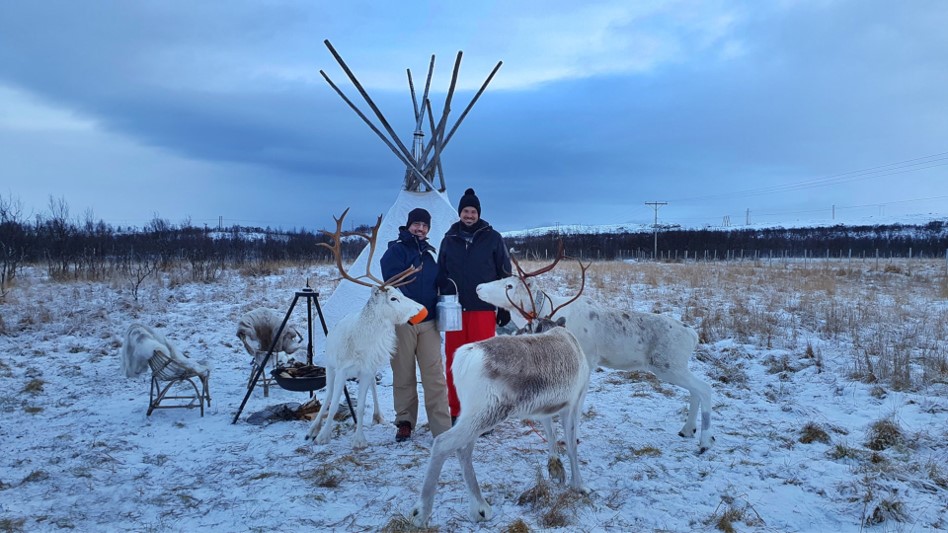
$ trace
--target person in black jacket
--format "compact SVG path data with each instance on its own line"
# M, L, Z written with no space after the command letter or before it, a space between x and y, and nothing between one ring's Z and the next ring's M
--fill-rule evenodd
M420 371L429 426L434 437L451 428L451 421L449 417L445 376L441 355L441 337L435 322L437 295L436 282L439 270L433 255L435 250L427 241L431 217L427 209L417 208L409 212L406 225L399 228L399 239L390 242L380 261L383 278L388 279L411 266L421 267L414 280L399 288L405 296L425 306L428 313L424 321L416 325L404 324L396 326L396 352L391 361L393 376L393 400L397 426L396 441L402 442L410 438L412 429L416 427L419 402L417 391L416 364Z
M478 299L476 285L511 276L511 262L506 246L500 233L493 229L489 223L480 218L481 209L480 202L473 189L468 188L459 201L458 209L460 220L449 228L442 241L438 261L438 287L441 294L458 294L458 300L462 308L462 329L458 331L448 331L445 336L448 400L452 421L459 416L461 408L455 389L451 367L456 349L462 345L493 337L497 326L505 326L510 320L509 312Z

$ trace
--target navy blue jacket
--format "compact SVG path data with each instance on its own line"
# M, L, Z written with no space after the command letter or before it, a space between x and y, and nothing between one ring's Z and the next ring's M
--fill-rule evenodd
M438 279L438 288L442 294L455 294L455 288L449 279L453 280L457 285L457 291L462 309L467 311L496 310L495 306L482 301L476 294L476 285L510 276L511 270L511 261L502 236L485 221L481 219L468 231L460 221L451 226L441 242L438 264L440 268Z
M436 250L425 240L420 239L409 232L406 227L402 225L399 229L399 239L388 242L388 247L380 261L383 278L386 280L412 266L421 267L421 271L414 276L414 281L399 287L403 294L409 298L425 306L428 312L425 321L434 319L436 315L437 293L436 281L439 269L433 254Z

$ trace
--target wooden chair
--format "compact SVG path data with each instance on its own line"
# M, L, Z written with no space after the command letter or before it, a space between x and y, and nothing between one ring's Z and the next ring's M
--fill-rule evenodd
M199 364L177 358L173 358L161 352L156 352L154 356L149 359L149 365L152 371L149 406L146 416L150 416L155 409L199 407L203 418L205 401L210 407L210 398L208 382L210 370ZM188 394L187 385L193 389L193 394ZM162 404L167 400L175 400L170 404ZM174 391L170 391L174 385L179 385ZM196 378L201 383L199 388L196 382ZM189 400L185 404L182 400ZM168 393L175 392L174 396Z

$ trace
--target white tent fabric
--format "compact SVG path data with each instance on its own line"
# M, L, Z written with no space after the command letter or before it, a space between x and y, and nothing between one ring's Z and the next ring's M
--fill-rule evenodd
M415 192L402 190L389 210L383 217L379 233L376 251L372 260L371 271L377 278L382 279L379 261L387 248L388 242L398 237L398 227L404 225L411 210L420 207L426 209L432 217L429 235L429 242L437 251L444 234L452 224L458 221L457 209L449 200L447 194L435 191L423 192ZM325 304L321 304L327 327L331 330L336 323L347 314L361 310L370 292L369 288L343 279ZM350 267L349 272L356 276L365 272L368 250L367 246Z

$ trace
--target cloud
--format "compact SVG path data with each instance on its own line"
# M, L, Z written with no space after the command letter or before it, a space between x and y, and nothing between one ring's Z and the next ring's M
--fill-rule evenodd
M432 52L437 56L432 102L439 113L458 49L465 51L452 115L455 119L499 59L505 64L444 154L449 188L476 185L483 198L497 198L492 222L509 230L572 205L575 211L555 216L562 222L622 222L647 214L643 201L680 199L665 211L669 216L710 217L747 208L748 199L726 194L764 185L792 183L946 150L948 127L940 117L945 101L948 9L937 4L903 6L894 12L878 1L743 3L684 2L483 2L465 4L423 3L410 9L396 3L339 2L330 4L233 2L227 4L14 2L0 4L0 129L43 130L46 136L13 136L22 187L56 183L30 175L81 174L85 187L103 196L118 179L107 142L139 155L146 167L187 174L209 190L233 178L245 186L316 189L336 206L368 195L390 203L403 171L401 164L321 79L321 68L368 112L322 41L330 39L406 143L414 125L405 69L410 67L420 93ZM856 191L829 187L799 195L761 195L751 207L760 210L848 201L864 203L899 197L890 179L861 181ZM946 193L933 169L898 177L907 195ZM225 195L238 213L267 212L246 191ZM130 164L122 170L125 180L158 179ZM53 151L58 142L85 150ZM82 153L102 155L98 166ZM724 198L688 204L687 198ZM531 198L530 206L510 199Z

